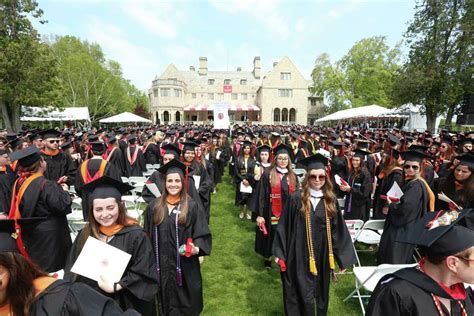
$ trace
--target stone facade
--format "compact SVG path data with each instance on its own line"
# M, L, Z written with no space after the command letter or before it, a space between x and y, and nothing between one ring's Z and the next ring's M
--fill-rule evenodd
M229 113L231 122L251 121L263 124L312 124L322 107L322 98L311 95L310 90L312 82L304 77L287 56L283 57L268 73L262 73L260 56L254 58L252 71L243 71L240 67L233 71L209 71L207 65L207 58L203 57L199 58L199 66L197 70L192 66L186 71L178 70L174 64L170 64L160 77L155 78L149 91L150 107L155 123L191 122L208 122L213 120L212 104L226 102L231 109Z

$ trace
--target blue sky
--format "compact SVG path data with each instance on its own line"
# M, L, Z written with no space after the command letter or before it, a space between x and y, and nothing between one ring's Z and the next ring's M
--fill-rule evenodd
M130 1L120 0L69 0L55 1L38 0L40 8L44 10L44 18L49 22L44 25L33 23L42 35L73 35L101 45L107 58L115 60L122 65L124 76L139 88L147 91L154 77L161 74L169 63L173 63L180 69L187 70L191 64L198 68L199 56L207 56L209 70L231 70L241 67L245 70L251 70L254 56L261 56L263 72L270 70L274 61L278 61L285 55L289 56L306 78L310 79L310 74L316 57L326 51L334 62L344 55L354 43L363 38L379 35L386 36L388 44L392 46L400 41L414 13L414 1L403 0L395 1L391 0L299 1L277 0L243 0L175 1L141 0Z

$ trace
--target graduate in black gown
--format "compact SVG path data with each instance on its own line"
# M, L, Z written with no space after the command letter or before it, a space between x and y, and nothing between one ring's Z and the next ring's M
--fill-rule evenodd
M155 143L153 134L149 134L151 135L147 135L147 138L144 143L142 147L142 151L144 155L146 164L159 164L161 157L160 150L159 146Z
M250 141L244 141L242 145L238 155L235 161L234 181L235 187L235 204L240 207L240 212L239 216L242 220L246 215L247 219L251 219L251 213L248 209L250 202L252 194L247 192L242 192L241 185L248 187L252 187L252 193L255 185L254 175L254 171L256 164L255 159L251 156L251 152L252 144Z
M124 152L125 158L126 173L127 177L138 176L142 176L144 171L146 171L146 165L145 158L142 151L138 147L136 144L136 135L130 135L127 137L128 145Z
M8 152L4 149L0 149L0 156L4 156L1 159L5 162L0 164L0 214L4 214L8 215L10 208L11 204L12 190L13 184L15 181L16 175L8 162Z
M264 264L267 268L271 267L272 246L278 223L282 213L287 211L284 209L285 203L291 194L297 190L298 186L296 175L291 168L292 149L286 145L281 144L275 148L274 160L270 168L263 173L258 183L249 208L256 214L256 220L257 224L255 242L255 251L265 259ZM259 147L269 155L270 146L264 145ZM266 231L266 236L263 231Z
M121 201L121 195L134 187L111 178L104 176L85 185L82 189L90 192L92 203L89 216L89 222L76 238L68 257L65 269L65 280L85 283L103 294L112 298L124 309L132 308L144 315L155 315L154 308L154 297L158 289L156 269L149 237L135 220L126 215L126 209ZM132 255L123 275L119 281L110 280L107 276L101 276L98 282L79 275L72 273L71 269L81 252L88 237L95 238Z
M333 155L330 163L331 167L331 181L335 184L335 180L334 176L337 175L346 181L348 178L348 161L345 155L345 144L341 142L333 141L332 140L331 144L333 148ZM337 197L338 198L343 198L345 194L338 186L333 187Z
M91 148L92 158L89 159L83 162L78 169L75 178L75 189L78 196L82 198L82 202L83 217L87 222L91 205L90 195L89 192L83 190L82 187L86 184L105 175L122 182L120 172L115 165L102 158L106 148L104 143L98 141L91 143Z
M410 151L402 152L402 157L404 161L403 170L404 181L401 187L403 194L399 202L392 201L388 195L386 198L389 205L388 212L380 242L377 257L377 263L380 264L386 263L391 264L408 264L413 262L414 247L408 244L397 242L397 240L411 230L414 225L416 220L422 217L428 212L434 211L435 199L434 195L429 186L421 176L421 172L422 160L427 156L417 151Z
M119 170L121 176L125 177L127 174L125 163L125 157L123 151L119 147L116 136L113 134L108 134L106 140L107 138L107 148L103 155L103 159L104 159L116 166L116 169Z
M280 218L273 245L273 254L281 268L281 273L283 289L283 296L286 315L316 315L327 315L329 300L329 287L331 276L336 268L336 262L342 271L356 263L356 258L350 235L341 213L338 208L337 201L326 168L329 160L320 154L316 154L301 161L307 171L305 178L302 183L302 190L292 193Z
M472 288L465 289L465 284L474 284L474 231L466 225L465 217L472 216L472 209L467 209L460 213L456 211L446 212L442 214L430 213L418 220L412 230L399 241L421 246L422 252L426 255L419 263L417 267L402 269L392 274L386 275L380 280L371 297L367 312L367 316L390 315L444 315L461 316L474 315L473 296Z
M210 255L212 244L211 234L203 212L192 198L185 191L186 173L186 166L177 160L172 160L159 169L161 173L166 174L166 186L160 198L153 201L148 207L146 211L145 227L152 239L158 276L159 288L158 298L160 315L199 315L203 308L202 280L198 256L205 256Z
M61 185L44 177L44 173L47 169L47 164L36 146L32 146L10 154L11 161L18 160L20 175L13 186L12 203L9 218L13 219L39 217L47 219L38 223L35 227L24 234L23 239L30 259L43 270L49 272L54 272L64 268L66 257L71 245L71 240L66 215L71 212L72 201L65 184Z
M47 169L44 174L46 178L55 182L66 183L71 186L74 182L74 178L76 171L74 163L68 156L59 149L60 133L53 129L42 131L41 135L43 140L44 147L41 151L43 157L47 164Z
M84 284L68 282L51 277L29 261L21 254L17 242L12 236L16 231L14 220L0 220L0 275L1 279L0 290L0 315L23 315L25 311L34 316L59 315L97 316L102 315L139 315L136 311L130 310L124 313L114 301L100 294ZM41 222L37 219L21 219L17 221L23 232L34 229L34 225Z
M366 221L370 218L370 196L372 189L371 176L365 165L365 158L369 153L360 149L356 149L351 160L352 170L347 180L347 185L344 184L339 186L342 191L346 193L344 211L344 218L349 220L352 219L358 219Z

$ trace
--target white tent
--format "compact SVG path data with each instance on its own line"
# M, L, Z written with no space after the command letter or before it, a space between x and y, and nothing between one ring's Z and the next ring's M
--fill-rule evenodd
M326 116L315 121L318 122L337 121L344 120L362 118L375 118L381 116L389 116L393 113L393 109L389 109L376 105L370 105L368 106L358 107L339 111Z
M420 109L422 105L414 105L410 103L402 105L398 108L393 110L393 111L389 116L393 117L394 116L402 116L408 118L401 130L412 132L416 130L419 131L423 131L427 129L426 122L426 116L421 113ZM441 117L437 117L435 125L435 129L437 129L440 123Z
M86 121L90 121L89 111L87 107L68 107L61 109L56 109L49 107L30 107L22 106L22 115L19 121Z
M123 113L103 119L99 120L100 123L125 123L130 122L130 123L134 122L141 123L152 123L152 121L142 117L129 112L123 112Z

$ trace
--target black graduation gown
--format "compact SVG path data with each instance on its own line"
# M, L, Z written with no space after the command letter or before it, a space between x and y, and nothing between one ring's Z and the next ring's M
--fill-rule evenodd
M438 285L438 283L416 268L406 268L384 277L380 280L371 297L367 310L367 316L374 316L382 315L387 316L410 315L439 315L431 293L439 297L450 299L451 305L451 314L442 303L441 306L444 315L462 316L459 302L462 304L466 311L467 315L474 315L474 310L472 298L467 297L465 301L456 301Z
M123 153L124 152L119 149L121 148L116 148L111 154L109 158L108 159L109 162L116 166L120 173L120 175L126 177L127 175L127 170L125 164L125 158Z
M68 257L65 269L65 279L77 282L81 282L85 283L101 293L114 299L120 306L123 309L133 308L143 315L153 315L153 311L154 297L157 292L158 288L155 263L151 246L150 240L141 227L137 225L125 227L117 233L108 241L108 245L112 246L130 254L131 258L124 273L119 283L123 289L114 294L110 294L105 292L100 289L96 281L75 274L70 271L81 251L79 243L81 239L82 230L79 236L76 238Z
M211 195L214 187L213 182L209 174L206 169L202 164L195 161L191 167L193 170L189 175L190 179L193 176L200 176L199 185L197 190L204 209L207 221L209 222L210 213Z
M304 152L302 148L298 148L297 152L295 156L295 164L297 168L303 168L303 166L298 162L305 158L311 155L307 149L305 147L305 151Z
M382 234L377 257L377 264L408 264L413 262L414 245L396 242L408 233L414 225L416 220L422 217L427 212L427 208L429 201L429 197L425 187L421 180L413 180L403 184L401 188L404 193L399 203L390 203L389 210L384 226L384 230Z
M188 176L188 188L187 193L193 198L200 208L204 211L204 207L201 200L198 192L195 186L194 178L192 176ZM165 176L158 171L156 171L148 178L147 183L152 183L156 184L156 185L161 194L165 188ZM142 197L146 203L150 204L156 198L150 190L144 185L142 192Z
M161 159L161 156L160 149L158 145L154 143L150 143L147 147L146 151L144 152L145 160L146 164L159 164Z
M132 147L130 147L130 157L133 157L135 150L138 150L137 157L135 161L132 166L128 159L127 154L127 149L125 149L124 153L124 157L126 169L126 173L127 177L136 176L142 176L144 171L146 171L146 165L145 158L142 151L138 149L137 145Z
M249 207L256 216L262 216L265 220L265 224L268 234L266 237L257 225L256 227L255 250L256 252L266 258L272 257L272 246L277 226L271 224L272 210L271 199L270 170L264 172L258 182ZM282 177L281 184L282 213L286 211L284 208L285 204L289 197L288 173Z
M240 192L240 184L245 178L253 188L253 190L255 186L254 171L256 165L256 161L251 157L248 158L247 165L247 169L245 166L244 159L241 155L235 163L234 180L236 193L235 198L235 205L249 205L250 199L253 193L244 193Z
M47 163L47 169L44 174L47 179L57 182L62 176L68 176L67 185L74 185L74 178L76 173L76 169L74 163L71 158L64 153L60 151L57 155L53 156L48 155L42 152L42 156Z
M368 221L370 214L370 195L372 190L371 177L367 170L365 170L360 173L356 175L352 172L347 182L348 182L352 189L351 192L347 193L345 200L344 213L344 218L349 220L350 219L360 219L364 221Z
M153 225L154 212L154 208L158 200L149 205L146 211L145 227L147 231L152 238L153 250L159 261L160 273L158 298L160 315L199 315L203 308L202 280L198 256L203 256L210 255L212 244L211 234L207 223L201 210L192 198L188 197L188 211L186 225L178 225L178 245L186 244L187 239L192 238L194 244L200 249L199 254L188 258L184 256L180 256L182 275L182 287L178 286L176 280L177 253L176 244L176 229L175 222L177 214L172 211L170 215L166 215L163 221L159 226Z
M370 156L372 155L367 155L366 158L366 165L370 175L373 179L375 176L375 165L376 165L374 157Z
M92 204L92 202L90 199L90 193L81 189L86 184L82 176L81 172L81 168L79 168L76 173L75 180L75 190L77 194L82 200L82 204L83 218L87 221ZM122 182L120 172L112 163L108 162L105 168L103 176L108 176L121 182ZM87 167L89 173L92 177L99 171L101 163L103 159L96 158L92 158L86 161L89 161Z
M90 287L82 283L74 283L62 280L57 280L41 292L35 299L30 310L33 316L67 315L82 316L130 315L139 315L139 313L133 310L128 310L124 312L115 301L101 294Z
M333 183L335 183L335 177L336 173L338 175L345 180L346 180L348 179L348 175L346 163L346 157L336 156L331 159L330 165L331 163L331 170L330 174L332 182ZM334 191L338 199L339 198L343 198L345 194L344 192L339 189L339 186L335 185L334 187Z
M385 199L380 198L380 195L386 195L393 185L395 181L401 187L403 181L401 168L395 168L391 173L387 175L381 180L379 178L378 183L374 196L373 219L385 219L386 217L382 210L385 206L389 206Z
M430 187L434 186L433 185L434 177L434 169L431 165L427 164L426 164L422 173L424 178Z
M54 272L64 268L67 256L72 244L66 215L70 213L72 201L69 193L63 190L61 186L54 182L43 177L39 177L32 181L26 190L20 203L20 211L22 218L37 217L47 218L47 220L42 221L27 229L22 230L23 240L25 244L27 252L34 263L35 263L43 270L47 272Z
M438 178L433 180L433 192L436 196L435 207L435 211L445 210L449 210L449 206L447 202L442 201L437 198L438 194L442 192L446 195L452 200L459 206L464 209L467 208L472 208L471 204L474 199L474 197L470 196L466 193L464 189L456 190L456 187L454 183L448 183L449 180L446 178Z
M318 315L326 315L329 302L329 287L330 281L329 252L327 240L324 199L320 201L314 210L311 206L311 221L313 244L318 275L314 277L309 271L309 259L306 232L305 218L300 213L301 205L301 191L297 191L291 194L287 204L279 222L273 244L273 256L285 260L287 268L286 272L281 272L285 311L286 315L315 315L315 298ZM337 215L330 219L334 257L340 268L346 268L352 266L356 261L355 254L351 238L341 213L338 209Z
M8 214L10 210L12 194L12 190L15 179L15 173L7 164L4 171L0 171L0 213L4 213Z

